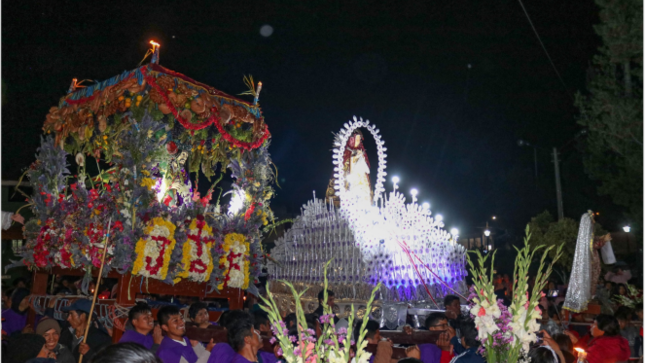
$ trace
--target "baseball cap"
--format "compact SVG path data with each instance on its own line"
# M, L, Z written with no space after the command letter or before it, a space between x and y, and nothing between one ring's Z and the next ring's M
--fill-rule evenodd
M63 312L76 311L82 311L87 313L88 315L90 312L92 303L90 300L86 299L81 299L74 301L71 305L64 307L60 310Z

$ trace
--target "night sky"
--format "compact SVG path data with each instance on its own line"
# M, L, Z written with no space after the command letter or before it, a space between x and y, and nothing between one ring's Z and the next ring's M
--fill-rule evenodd
M388 178L398 174L402 190L418 187L420 201L430 201L433 212L443 214L447 226L471 232L495 215L497 227L520 233L531 217L546 209L556 214L554 174L549 152L553 146L561 147L565 215L577 220L588 207L601 212L599 222L612 231L622 223L621 210L596 195L596 184L584 174L575 120L574 93L585 88L587 68L601 41L591 26L599 22L597 6L590 0L565 2L555 1L525 1L525 5L564 82L557 77L517 1L397 2L370 1L198 2L165 2L15 1L2 3L2 180L15 180L34 159L46 113L66 92L72 78L103 80L136 67L154 39L161 43L160 64L233 95L246 91L241 77L249 73L264 86L259 100L273 137L270 151L278 168L280 187L271 206L280 217L293 217L316 190L318 196L323 195L332 171L331 156L332 134L354 115L364 117L378 126L388 149ZM533 149L517 147L518 138L545 148L538 151L538 178L534 174ZM372 140L365 142L372 164L376 163ZM274 31L268 38L260 34L262 25L270 25Z

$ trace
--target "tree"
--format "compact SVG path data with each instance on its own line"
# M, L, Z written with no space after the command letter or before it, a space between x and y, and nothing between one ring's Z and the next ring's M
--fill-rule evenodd
M601 23L593 27L602 40L602 45L594 58L588 81L586 94L577 93L575 103L580 112L577 122L586 128L587 134L584 153L584 162L586 173L593 179L601 181L597 192L601 195L609 195L615 204L625 207L627 216L639 227L643 217L643 102L643 71L643 37L643 4L641 0L595 0L600 8Z
M572 268L573 264L579 227L579 222L570 218L566 218L556 221L549 211L545 211L530 220L529 229L531 234L530 245L534 248L541 245L547 247L554 246L555 248L550 251L549 258L555 258L555 250L558 246L563 245L562 254L554 270L564 283L568 283L568 275ZM606 233L598 223L594 223L594 235L601 235Z

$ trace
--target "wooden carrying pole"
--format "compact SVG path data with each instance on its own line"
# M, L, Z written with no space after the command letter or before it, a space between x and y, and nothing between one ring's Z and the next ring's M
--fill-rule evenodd
M94 309L96 302L101 280L103 267L104 267L105 259L107 254L109 238L111 229L111 218L109 219L108 227L107 232L104 239L104 249L102 257L101 262L99 273L97 277L97 281L95 285L95 289L90 311L86 321L86 326L84 335L83 340L83 344L87 343L86 342L90 326L92 323L92 318ZM78 363L82 363L83 358L83 354L80 354Z

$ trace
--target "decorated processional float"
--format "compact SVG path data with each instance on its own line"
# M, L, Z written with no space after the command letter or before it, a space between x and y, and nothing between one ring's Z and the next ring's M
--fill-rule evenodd
M119 277L119 301L133 303L136 293L228 297L234 300L230 305L240 308L244 290L255 294L263 256L260 242L262 230L274 217L268 205L273 193L272 183L274 174L269 153L270 135L258 102L261 84L255 85L251 77L245 78L253 102L241 100L158 64L158 44L153 44L151 63L86 87L74 81L67 94L48 112L43 128L45 133L35 162L25 171L34 192L27 199L35 217L25 223L24 236L26 240L20 263L46 277L49 272L66 274L73 271L83 276L84 290L100 267L104 248L108 252L103 266L104 276ZM227 173L232 177L232 189L223 193L218 184ZM199 192L200 171L212 183L207 192ZM219 197L232 193L229 205L221 207ZM97 175L88 175L90 166L98 169ZM42 288L43 283L35 283L34 288Z
M325 199L314 198L302 207L301 212L285 235L277 240L268 263L270 289L282 311L294 311L294 301L287 285L278 280L288 281L299 291L307 290L302 299L305 311L312 312L318 307L317 293L323 288L325 262L331 260L327 275L329 287L335 294L335 312L342 317L350 313L352 304L357 307L356 313L361 319L367 312L391 330L404 324L409 311L416 325L424 323L418 316L443 307L442 297L447 294L466 295L466 250L456 242L456 238L443 229L444 225L440 215L433 216L428 203L418 204L416 190L411 190L412 200L407 203L405 197L398 189L399 178L393 177L393 191L385 192L387 150L376 126L368 121L354 117L336 134L333 149L334 173L328 187ZM377 149L378 163L374 188L370 180L370 164L364 147L362 129L373 135ZM365 311L372 290L380 281L381 287L372 312Z

